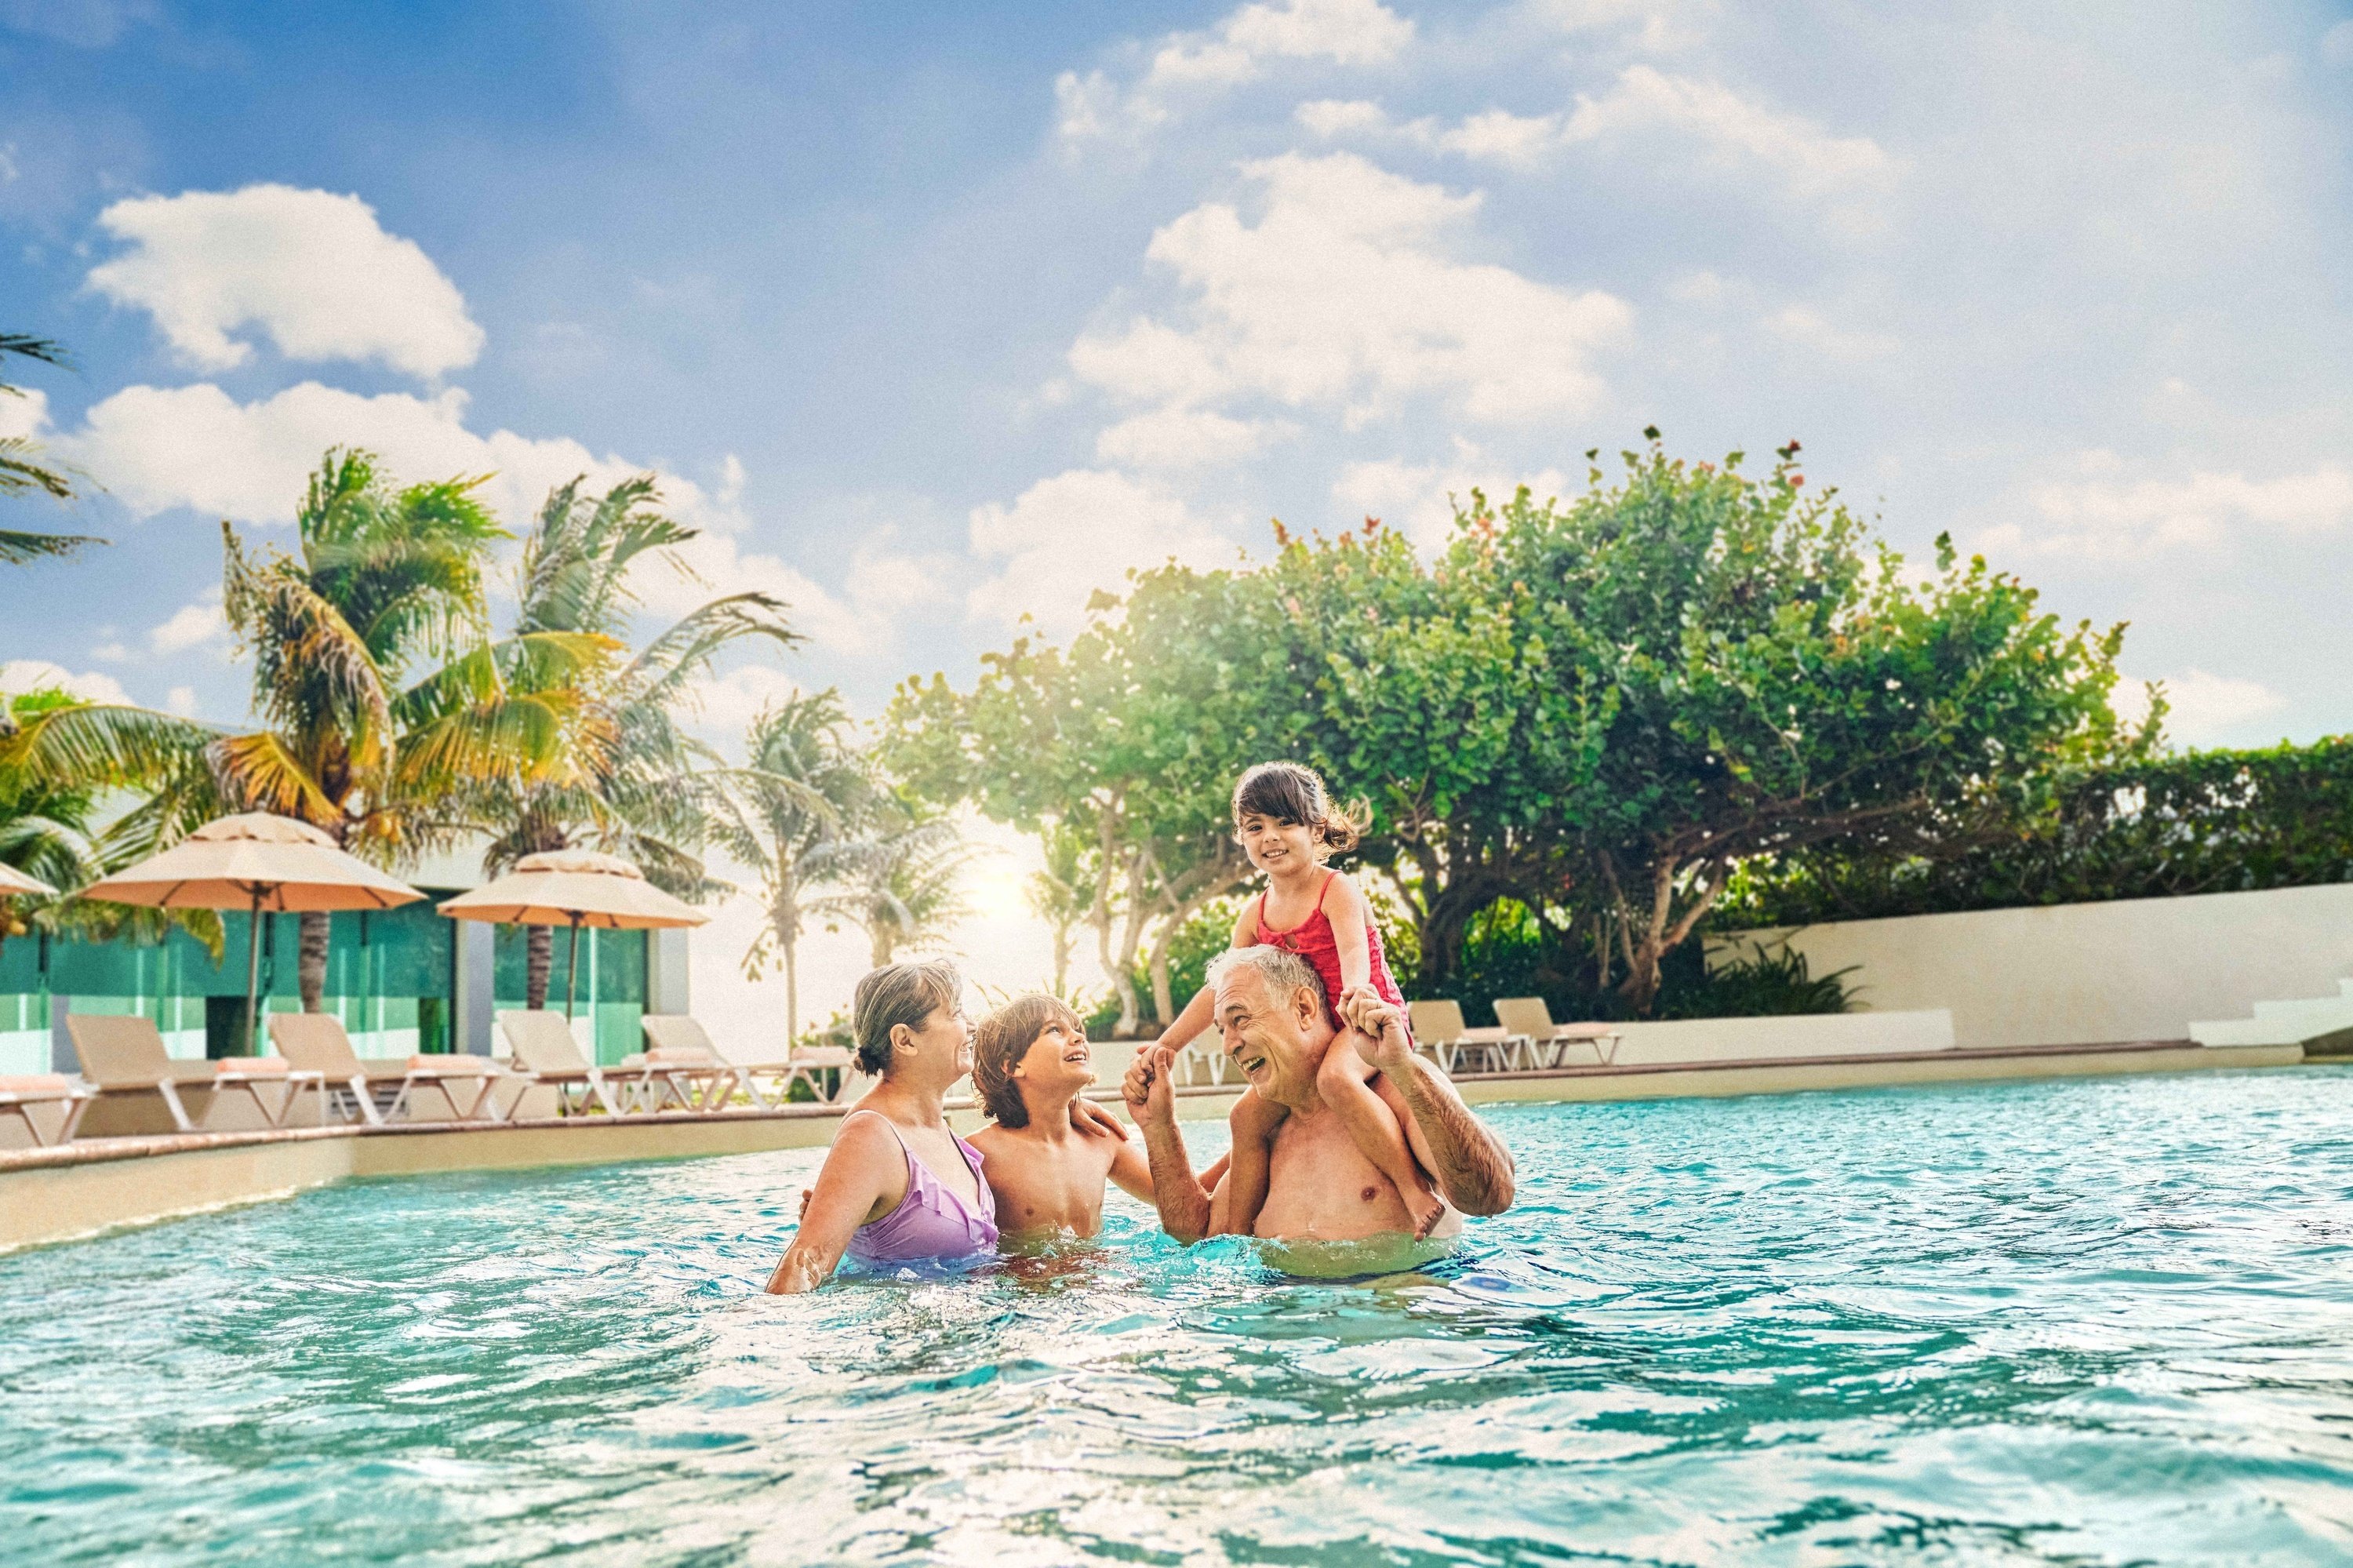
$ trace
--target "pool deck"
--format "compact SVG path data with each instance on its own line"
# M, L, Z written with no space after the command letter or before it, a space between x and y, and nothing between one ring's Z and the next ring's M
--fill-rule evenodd
M108 1230L277 1198L348 1178L592 1164L756 1152L827 1145L848 1107L802 1104L776 1109L530 1120L508 1125L427 1124L90 1139L58 1148L0 1150L0 1250L94 1235ZM2292 1065L2305 1060L2298 1046L2202 1047L2188 1042L2140 1042L2109 1045L1964 1050L1737 1062L1587 1066L1464 1077L1456 1086L1472 1104L1617 1101ZM1190 1121L1222 1118L1240 1094L1239 1086L1185 1088L1178 1095L1178 1116ZM953 1113L960 1130L977 1125L977 1113L968 1108Z

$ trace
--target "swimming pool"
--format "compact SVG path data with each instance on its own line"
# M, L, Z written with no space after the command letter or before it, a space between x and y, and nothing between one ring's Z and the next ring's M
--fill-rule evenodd
M1276 1277L1234 1242L1182 1252L1115 1195L1112 1243L974 1281L862 1284L786 1300L755 1296L817 1150L598 1170L377 1181L0 1260L0 1557L41 1562L514 1561L563 1552L584 1563L1217 1561L1282 1563L2345 1563L2353 1540L2353 1070L2314 1070L1744 1099L1493 1109L1523 1169L1522 1202L1425 1279L1312 1285Z

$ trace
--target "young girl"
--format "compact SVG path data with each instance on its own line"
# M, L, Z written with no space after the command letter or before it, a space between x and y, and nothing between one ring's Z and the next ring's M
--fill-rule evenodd
M1315 967L1335 1013L1346 990L1366 985L1400 1010L1405 1004L1386 964L1368 902L1348 876L1324 867L1329 854L1355 847L1363 827L1331 801L1318 775L1296 763L1267 763L1248 769L1235 788L1232 810L1238 841L1269 886L1239 915L1230 938L1235 948L1268 944L1298 953ZM1375 1071L1356 1044L1360 1036L1344 1024L1318 1070L1318 1093L1337 1111L1357 1147L1389 1178L1416 1220L1417 1235L1426 1235L1445 1210L1412 1158L1398 1118L1369 1084ZM1230 1115L1229 1224L1237 1234L1250 1234L1266 1195L1272 1137L1286 1112L1246 1090ZM1194 997L1160 1041L1180 1049L1210 1025L1215 999L1206 988Z

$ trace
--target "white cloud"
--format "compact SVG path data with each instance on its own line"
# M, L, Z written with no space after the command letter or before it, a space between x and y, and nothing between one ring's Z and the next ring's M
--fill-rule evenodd
M1611 90L1599 97L1579 95L1571 111L1530 116L1492 107L1449 124L1430 117L1392 124L1376 103L1326 101L1302 106L1296 113L1302 123L1321 137L1391 135L1428 149L1524 170L1537 166L1563 149L1664 131L1698 143L1711 164L1728 169L1769 169L1791 195L1805 199L1854 196L1882 191L1900 177L1905 165L1871 138L1833 136L1809 120L1754 103L1719 82L1668 74L1644 64L1625 69Z
M1377 518L1405 532L1423 551L1434 551L1444 545L1451 534L1456 500L1468 504L1472 490L1478 487L1496 504L1508 499L1519 483L1525 483L1540 501L1567 493L1567 477L1556 468L1521 474L1486 458L1475 445L1459 440L1451 462L1418 464L1399 460L1366 461L1347 465L1333 486L1334 499L1349 511Z
M1889 335L1840 328L1809 307L1791 305L1765 319L1766 329L1787 341L1838 362L1856 363L1892 355L1902 346L1898 340Z
M50 662L37 660L17 660L0 662L0 693L14 694L49 689L60 689L87 701L113 704L129 704L132 698L115 678L99 672L76 673Z
M2182 675L2168 677L2161 682L2168 705L2166 731L2169 738L2182 744L2199 747L2223 744L2244 725L2286 707L2286 698L2257 681L2215 674L2194 667ZM2138 680L2120 681L2114 702L2121 716L2136 723L2147 713L2147 689Z
M1118 590L1130 569L1157 566L1173 557L1196 566L1216 565L1230 557L1233 548L1214 525L1194 514L1184 502L1116 471L1072 470L1031 484L1010 506L991 503L972 511L971 543L975 555L1004 562L1001 575L973 588L966 602L974 618L1012 623L1027 613L1051 631L1066 631L1082 623L1086 602L1095 589Z
M198 705L197 694L193 687L183 685L171 688L166 697L166 707L173 713L187 717L195 717Z
M0 396L0 439L38 439L46 432L48 421L47 394L37 388L17 388L16 396Z
M2079 458L2082 480L2042 485L2031 492L2029 500L2042 520L2039 525L2001 524L1986 535L1987 544L2035 553L2112 559L2135 557L2153 548L2221 546L2245 533L2309 535L2331 531L2353 521L2353 471L2333 463L2270 480L2252 480L2240 472L2196 471L2181 480L2107 478L2122 465L2113 452L2092 451Z
M1263 214L1253 226L1229 203L1206 203L1155 233L1146 257L1171 270L1193 299L1190 326L1141 319L1116 334L1082 338L1069 357L1077 376L1125 398L1179 407L1253 395L1289 405L1341 404L1357 423L1417 393L1448 396L1474 420L1528 420L1578 414L1593 407L1602 389L1589 357L1627 337L1632 313L1623 302L1599 291L1571 294L1493 264L1457 261L1447 252L1482 202L1387 172L1350 153L1311 158L1293 154L1241 164L1242 175L1264 194Z
M246 405L209 382L172 388L133 385L91 407L80 429L54 438L55 448L84 466L137 516L181 507L256 524L290 524L307 479L330 445L361 446L380 454L394 474L411 479L492 472L483 493L502 517L518 524L532 514L552 486L586 473L599 487L644 470L610 454L600 458L575 440L536 440L502 429L480 436L465 426L468 394L454 387L427 397L397 392L367 397L309 381ZM692 514L704 498L691 482L665 475L665 496L684 514Z
M355 196L266 183L230 192L195 192L120 200L100 214L100 226L132 249L90 271L88 286L116 303L152 312L176 355L199 369L222 370L246 363L253 349L231 334L250 327L267 335L283 355L295 360L372 360L424 378L473 363L484 341L459 291L414 242L385 233L372 207Z
M1177 470L1235 461L1256 454L1270 445L1297 434L1297 427L1282 421L1236 419L1209 411L1168 408L1128 418L1100 432L1095 446L1099 460L1147 470Z
M214 642L226 642L231 634L223 611L223 592L216 585L206 590L197 601L185 606L148 632L148 642L153 652L160 656L174 654Z
M1241 6L1207 31L1169 34L1150 49L1150 63L1132 89L1124 90L1103 71L1062 73L1056 80L1059 132L1073 143L1116 133L1135 134L1166 122L1172 116L1170 99L1208 90L1230 88L1257 79L1271 61L1321 60L1342 66L1376 67L1394 59L1413 39L1414 25L1375 0L1258 0Z

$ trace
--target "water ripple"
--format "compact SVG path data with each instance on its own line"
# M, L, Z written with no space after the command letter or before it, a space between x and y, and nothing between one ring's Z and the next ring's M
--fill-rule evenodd
M818 1154L352 1183L297 1199L0 1259L0 1294L15 1307L0 1372L0 1558L44 1563L516 1562L560 1553L586 1563L849 1561L965 1563L2345 1563L2353 1550L2353 1072L2310 1072L1495 1111L1524 1171L1523 1202L1421 1273L1341 1284L1285 1279L1238 1242L1177 1249L1121 1199L1106 1238L962 1279L856 1280L801 1299L757 1296Z

